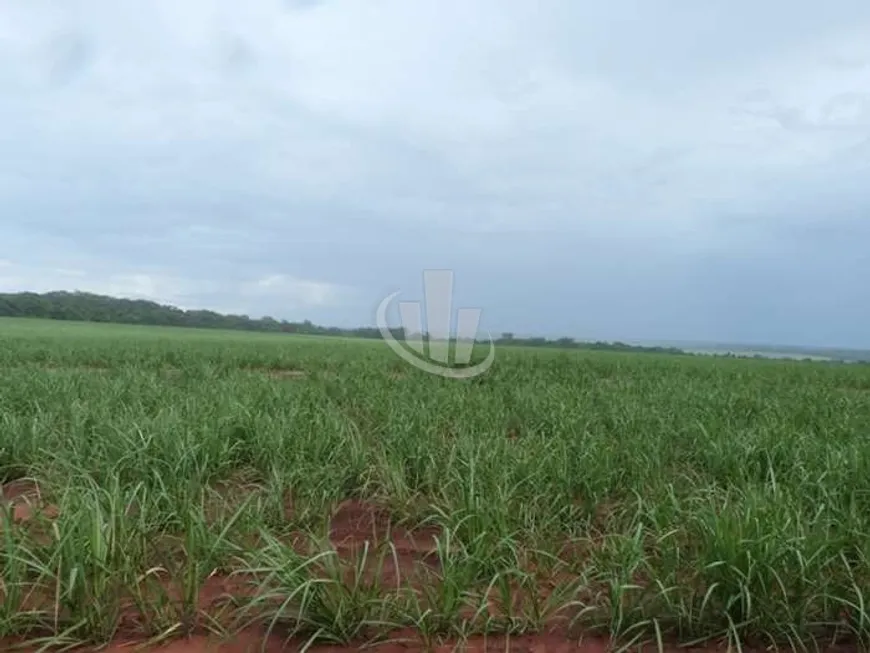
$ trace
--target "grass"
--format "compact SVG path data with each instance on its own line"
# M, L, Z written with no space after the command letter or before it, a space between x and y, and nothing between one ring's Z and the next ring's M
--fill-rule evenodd
M412 629L425 645L482 634L520 635L555 628L566 638L608 633L618 645L725 640L733 646L783 646L809 650L837 642L868 648L870 634L870 368L778 360L734 360L575 351L500 349L490 372L466 382L435 377L409 367L379 342L160 328L1 320L0 330L0 472L15 503L5 502L0 517L0 641L52 647L105 643L123 634L158 641L204 630L227 634L253 625L298 642L360 643L385 640ZM15 487L40 491L28 509Z

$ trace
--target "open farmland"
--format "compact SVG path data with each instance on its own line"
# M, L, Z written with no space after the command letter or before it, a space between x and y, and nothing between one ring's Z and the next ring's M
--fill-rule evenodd
M3 319L0 323L0 459L4 498L0 524L0 648L29 640L29 646L165 641L195 634L176 650L205 651L204 636L235 636L235 651L328 644L352 649L379 642L383 650L455 646L553 650L603 646L610 636L614 646L729 643L749 648L835 646L867 648L870 634L870 367L821 363L501 348L491 371L469 382L432 377L403 363L380 342L258 334Z

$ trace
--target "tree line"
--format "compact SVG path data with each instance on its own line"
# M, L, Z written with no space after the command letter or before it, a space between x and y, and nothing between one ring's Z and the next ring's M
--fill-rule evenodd
M246 315L224 314L208 310L187 310L147 300L120 298L79 291L53 291L45 293L24 292L14 293L0 293L0 316L90 322L217 329L377 339L381 338L380 330L374 327L341 328L317 325L308 320L300 321L277 320L271 317L253 318ZM565 337L556 339L537 337L523 338L507 332L494 340L497 345L570 348L684 354L679 348L642 346L616 342L584 342ZM399 339L404 338L404 329L392 328L392 334ZM424 332L423 339L429 339Z

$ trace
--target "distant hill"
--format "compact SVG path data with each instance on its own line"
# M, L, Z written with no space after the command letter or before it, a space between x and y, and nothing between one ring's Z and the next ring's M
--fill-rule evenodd
M380 339L382 334L376 327L362 327L346 329L316 325L308 320L298 322L275 319L271 317L254 318L244 315L223 314L208 310L187 310L146 300L120 298L78 291L54 291L45 293L22 292L18 293L0 293L0 317L17 317L107 323L203 328ZM568 338L550 339L539 337L521 338L504 332L495 342L500 346L548 347L657 353L684 354L684 350L674 347L645 346L614 342L584 342ZM404 335L403 328L390 329L400 340Z

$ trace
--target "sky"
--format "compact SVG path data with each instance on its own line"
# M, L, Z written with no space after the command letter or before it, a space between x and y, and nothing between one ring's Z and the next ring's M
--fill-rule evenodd
M8 0L0 14L0 292L82 290L199 308L340 326L373 325L379 301L397 290L405 300L422 299L422 271L449 268L455 274L454 305L481 308L481 328L494 332L629 341L687 341L855 347L870 347L870 7L866 0L766 0L607 0L228 0Z

